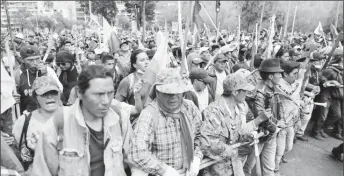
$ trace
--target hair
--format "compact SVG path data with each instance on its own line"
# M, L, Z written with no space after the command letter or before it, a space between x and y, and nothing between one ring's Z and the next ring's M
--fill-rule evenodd
M107 55L103 55L101 58L101 62L104 64L109 60L114 60L114 57L110 55L106 54Z
M285 62L281 62L281 67L284 71L285 73L289 74L295 69L299 69L300 67L300 63L293 61L287 61Z
M286 51L287 50L282 49L284 48L282 46L277 52L275 55L276 58L279 58L283 56Z
M260 75L263 81L265 81L269 79L269 75L274 74L273 72L266 72L260 71Z
M109 71L107 71L103 65L89 65L82 70L78 78L78 86L79 92L80 94L84 94L89 87L90 86L89 82L93 79L98 78L105 78L110 77L112 80L113 76L113 73Z
M137 55L141 54L139 53L144 53L144 51L140 49L136 49L138 50L134 50L131 55L130 58L131 67L131 71L130 72L132 73L136 71L136 67L135 69L134 65L136 63L137 59Z

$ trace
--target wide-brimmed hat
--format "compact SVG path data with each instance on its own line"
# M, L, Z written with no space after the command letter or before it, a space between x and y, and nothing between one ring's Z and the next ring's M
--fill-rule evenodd
M186 92L190 90L185 79L184 81L179 73L178 69L174 68L167 68L162 70L157 74L157 77L154 85L153 88L160 92L168 94L178 94Z
M280 65L280 61L277 59L266 59L264 60L263 60L258 70L264 72L274 73L278 73L285 72L281 69Z
M245 69L240 69L233 73L229 74L225 79L223 83L223 90L224 90L223 94L228 94L233 91L238 90L244 90L251 91L255 89L255 87L251 82L251 72Z
M38 95L42 95L47 92L54 90L55 91L60 92L57 82L51 77L49 76L42 76L35 79L32 85L32 90Z

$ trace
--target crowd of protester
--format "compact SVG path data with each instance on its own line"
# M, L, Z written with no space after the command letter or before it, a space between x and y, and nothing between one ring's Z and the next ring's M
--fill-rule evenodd
M277 34L273 40L273 50L268 54L268 32L261 31L257 48L253 34L242 34L239 40L234 34L223 31L216 37L202 33L198 42L188 41L186 51L186 66L188 75L181 76L182 51L179 39L175 34L169 34L168 43L168 53L173 63L158 72L154 85L145 93L147 98L142 98L143 77L147 68L154 57L158 47L154 31L148 31L143 43L126 31L118 34L121 40L117 51L111 53L97 35L76 34L66 30L53 40L53 46L46 60L42 60L50 45L47 35L25 36L20 33L15 34L14 43L10 43L10 52L2 42L1 51L2 65L14 79L17 91L11 95L20 107L20 117L13 118L13 107L1 113L1 169L8 169L8 174L41 176L58 175L99 175L138 176L143 175L178 176L187 172L192 176L250 176L255 172L256 160L253 146L245 145L235 148L233 144L245 142L256 142L259 149L262 176L280 176L280 164L288 162L288 154L296 141L308 142L308 137L305 132L309 122L313 120L311 136L318 140L325 140L330 136L343 140L343 40L334 50L331 61L325 69L321 69L329 55L334 44L334 36L331 41L314 34L289 34L282 40ZM332 154L339 161L343 162L343 146L333 148ZM200 168L202 161L207 158L219 161L205 168ZM252 132L265 133L258 141L253 139ZM315 105L326 102L327 106Z

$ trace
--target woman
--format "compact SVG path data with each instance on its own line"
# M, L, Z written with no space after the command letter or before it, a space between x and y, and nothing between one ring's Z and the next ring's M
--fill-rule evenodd
M19 146L21 154L21 159L23 163L25 170L29 169L33 161L34 155L34 151L36 143L39 137L39 134L45 126L45 124L50 118L54 116L56 111L61 104L60 95L60 91L57 82L52 78L48 76L42 76L37 78L33 83L32 88L34 98L37 102L38 108L27 115L25 114L20 117L14 124L13 128L13 132L15 139L19 142Z
M77 84L77 79L79 74L75 66L74 65L75 59L74 55L73 55L66 51L61 51L57 53L56 59L56 63L59 68L61 71L61 73L59 75L59 79L61 83L62 83L64 87L63 91L63 95L61 98L64 105L66 105L72 88Z
M132 54L130 58L131 66L131 73L121 81L117 89L116 96L115 94L115 99L116 99L121 102L125 102L131 105L135 105L135 100L133 90L135 83L142 79L143 75L145 71L148 66L149 60L148 56L144 51L139 49L140 50L135 50ZM132 124L136 118L137 117L133 117L132 116L131 120Z

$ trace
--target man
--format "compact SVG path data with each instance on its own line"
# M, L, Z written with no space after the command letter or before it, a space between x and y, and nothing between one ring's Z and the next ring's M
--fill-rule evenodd
M199 51L199 53L201 57L205 58L206 61L209 61L210 59L209 47L201 47Z
M305 90L304 95L304 97L301 97L302 99L301 105L300 120L296 125L295 133L296 137L297 140L304 141L308 141L308 140L304 135L304 133L308 124L308 123L311 118L314 106L313 101L314 97L320 92L319 81L319 74L321 67L321 60L325 57L320 54L321 53L315 52L311 55L309 62L310 64L310 71L308 76L307 74L305 79L308 78L308 83ZM296 61L299 62L304 62L303 59L307 59L305 57Z
M47 122L46 127L42 132L37 144L32 171L32 175L38 176L59 175L77 175L90 176L88 175L110 176L114 175L119 176L126 176L124 169L124 161L128 152L131 129L130 125L129 118L123 118L110 107L114 96L113 74L100 65L92 65L85 68L81 73L78 80L78 95L79 99L70 107L63 107L51 121Z
M185 82L181 77L176 69L169 68L161 70L157 77L156 83L153 87L152 97L154 100L141 112L134 130L130 148L129 161L141 170L153 175L168 176L179 176L178 171L184 172L189 169L191 176L195 176L198 174L200 162L204 156L199 147L199 140L201 123L201 115L198 109L191 101L183 99L183 93L189 90Z
M117 61L119 65L119 66L122 70L123 74L123 77L126 77L129 73L131 68L130 63L130 59L131 53L129 49L129 42L127 41L125 41L120 44L120 50L118 51L119 57Z
M225 78L230 72L227 68L228 59L224 54L220 54L216 56L214 60L213 67L210 67L208 71L210 76L214 77L216 81L215 94L215 100L219 99L222 95L223 91L223 82Z
M213 45L211 45L210 49L211 47L210 52L211 56L213 56L217 53L220 48L219 45L215 44Z
M276 59L264 59L259 68L260 75L262 80L257 86L257 91L253 105L251 105L254 117L258 117L261 112L268 111L272 112L273 106L276 102L274 97L275 87L281 79L283 70L280 67L280 62ZM262 176L275 176L274 172L275 166L276 142L276 134L277 130L275 125L277 121L270 121L263 123L260 127L260 131L268 132L268 135L260 138L260 142L258 145L260 151L262 172ZM254 151L251 152L244 166L244 171L246 176L250 176L252 170L255 165ZM267 116L273 120L277 119L276 114L272 114Z
M335 125L332 132L334 137L342 140L342 134L343 128L342 130L343 113L342 111L343 107L342 103L343 99L343 88L339 87L343 85L343 67L342 69L343 61L343 49L336 49L333 54L333 58L328 68L322 71L320 77L320 84L321 90L319 94L315 99L316 102L327 102L328 106L327 107L317 106L314 113L316 120L316 124L314 125L312 130L314 138L321 140L328 137L324 130L329 127ZM332 117L328 116L330 113Z
M231 43L231 44L224 46L220 48L221 53L225 55L228 59L229 64L229 68L232 68L234 64L236 64L238 57L238 51L237 44L235 43Z
M284 61L281 66L284 71L283 74L283 78L277 85L275 91L287 96L276 95L281 100L279 105L280 111L278 115L280 119L276 125L281 129L278 133L277 138L277 144L275 162L275 171L276 175L280 174L279 171L279 166L281 162L287 163L288 162L283 155L292 150L293 144L294 134L294 123L299 117L299 108L301 101L300 93L302 85L303 77L305 69L300 69L300 63L293 61Z
M203 176L225 176L223 175L232 176L232 175L239 176L244 176L243 165L236 149L231 146L234 144L245 141L250 133L257 129L258 125L262 122L268 119L264 114L262 114L254 120L246 123L246 115L248 111L248 107L245 100L248 91L252 91L255 87L250 83L249 78L251 76L249 71L242 69L238 70L238 71L227 76L223 84L224 90L222 97L209 105L203 112L204 124L201 129L202 136L201 141L201 148L204 154L205 155L213 159L223 159L223 160L204 169L202 173Z
M63 90L63 86L62 85L59 81L56 74L53 69L43 64L41 57L37 48L33 46L25 46L20 50L20 54L23 59L24 63L22 66L21 70L22 72L20 76L18 88L18 92L20 95L20 108L22 112L26 110L29 112L33 111L37 108L37 104L32 95L31 85L32 85L34 80L38 77L45 75L53 77L58 83L61 91Z
M62 96L62 101L63 105L66 105L67 102L72 88L77 85L77 81L79 73L74 65L75 59L74 55L71 54L67 51L61 51L57 53L56 60L56 64L59 68L59 69L58 73L60 82L63 84L64 88L64 90Z

